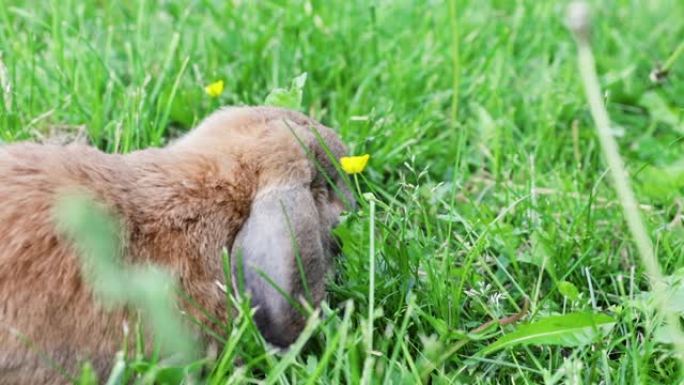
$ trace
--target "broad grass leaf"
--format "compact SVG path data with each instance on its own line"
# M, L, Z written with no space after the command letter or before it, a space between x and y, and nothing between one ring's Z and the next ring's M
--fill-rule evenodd
M289 90L281 88L276 88L270 92L265 101L265 105L279 107L294 109L298 109L301 101L301 91L295 90Z
M481 354L486 355L498 350L513 346L525 344L552 345L571 347L581 346L591 343L603 333L609 333L616 321L611 317L602 313L581 312L547 317L535 322L521 326L515 331L505 335L481 351Z
M560 281L558 284L558 288L560 293L565 297L569 299L574 301L575 299L576 301L579 296L579 292L576 286L570 282L566 281Z
M292 109L300 109L303 95L303 89L308 74L304 73L294 79L289 89L279 88L273 89L267 96L264 103L270 106L280 107Z

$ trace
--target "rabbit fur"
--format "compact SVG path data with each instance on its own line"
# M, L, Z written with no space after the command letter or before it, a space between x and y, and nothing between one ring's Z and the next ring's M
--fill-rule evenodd
M75 375L84 361L89 360L101 378L107 374L116 351L121 350L125 325L132 322L136 312L127 308L109 310L102 307L82 279L74 246L55 226L54 208L57 198L70 191L84 191L106 207L122 222L123 261L133 264L155 263L173 272L182 290L199 306L182 305L185 312L206 323L208 315L224 321L228 316L225 294L215 282L225 282L221 256L224 249L230 250L234 261L239 254L241 265L233 264L233 275L244 277L244 286L256 308L255 321L266 341L283 348L295 340L306 320L261 274L265 273L292 298L300 301L308 291L315 306L325 297L325 277L339 248L330 233L343 211L355 203L330 157L340 158L347 150L334 131L298 112L272 107L230 107L215 112L180 139L163 148L144 149L127 154L107 154L83 144L58 145L27 143L8 144L0 147L0 385L68 383L69 375ZM299 253L307 282L302 282L295 255Z

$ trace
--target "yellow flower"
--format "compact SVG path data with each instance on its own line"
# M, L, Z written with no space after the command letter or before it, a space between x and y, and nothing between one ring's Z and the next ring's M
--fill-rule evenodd
M340 163L343 170L348 174L354 174L362 172L366 166L370 157L368 153L360 156L356 156L344 157L340 158Z
M219 96L220 96L224 89L224 81L222 80L218 80L218 81L211 83L204 88L205 92L211 97L215 98Z

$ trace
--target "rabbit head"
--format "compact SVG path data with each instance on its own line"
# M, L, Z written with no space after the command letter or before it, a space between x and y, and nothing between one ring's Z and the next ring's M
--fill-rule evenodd
M283 109L263 107L225 109L209 117L186 137L174 145L180 148L189 147L230 154L231 162L245 165L255 175L256 185L248 216L230 245L234 290L248 293L256 310L254 319L264 338L275 346L284 347L293 342L304 327L305 317L299 304L304 300L315 306L323 299L325 292L325 277L331 266L331 258L339 253L339 246L331 232L338 222L342 212L354 207L354 198L335 166L335 160L346 154L346 148L332 130L299 113Z

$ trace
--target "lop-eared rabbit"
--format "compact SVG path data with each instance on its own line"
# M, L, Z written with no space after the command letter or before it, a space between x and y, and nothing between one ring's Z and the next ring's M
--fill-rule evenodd
M316 306L325 293L324 281L338 248L331 232L346 204L354 204L352 196L330 158L343 156L347 149L332 130L297 112L271 107L234 107L222 109L205 119L198 127L165 148L140 150L126 155L108 154L84 145L72 144L63 146L26 143L0 145L0 384L61 384L69 381L53 367L61 367L74 375L84 360L90 361L101 376L106 376L115 352L121 349L123 326L134 314L126 309L104 310L80 276L80 264L73 246L55 225L54 204L62 192L75 189L87 192L117 215L125 229L124 261L134 264L154 263L170 270L176 276L182 290L193 299L196 307L185 306L187 312L205 320L203 308L215 319L227 319L226 298L216 281L225 282L221 255L224 247L242 257L244 268L240 275L256 309L255 321L266 341L284 348L294 341L305 324L305 319L278 290L284 290L292 299L304 298L306 288ZM297 253L305 274L298 268ZM265 273L274 283L263 279Z

